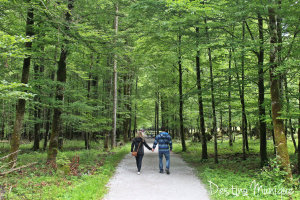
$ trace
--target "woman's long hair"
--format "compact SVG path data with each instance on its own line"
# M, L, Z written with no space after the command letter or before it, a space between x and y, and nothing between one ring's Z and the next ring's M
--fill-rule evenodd
M143 135L141 131L138 131L137 134L137 139L138 137L142 138L143 141L144 139Z

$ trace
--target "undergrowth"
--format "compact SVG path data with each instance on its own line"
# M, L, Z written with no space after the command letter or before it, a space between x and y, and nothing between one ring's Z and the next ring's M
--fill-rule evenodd
M287 199L292 200L300 199L299 184L299 176L295 172L293 175L294 181L287 184L284 180L285 172L281 171L275 158L272 142L268 140L268 152L269 164L263 168L260 167L259 146L259 140L249 140L249 152L247 152L247 160L242 160L242 140L237 140L231 148L226 140L223 144L220 140L218 144L219 164L214 164L214 146L213 142L208 142L208 153L209 157L206 161L201 159L201 143L187 142L187 151L182 153L180 143L175 143L173 152L180 153L186 162L187 162L196 169L196 173L205 185L208 192L212 199L219 200L225 200L232 199L241 200L245 199L262 200L270 200ZM294 172L296 167L292 165L297 163L297 157L294 153L293 144L289 142L289 149L292 166Z
M117 148L112 151L108 152L103 151L103 144L94 143L91 150L85 150L83 141L66 141L64 145L64 150L58 154L56 166L52 166L46 165L47 152L40 151L36 152L30 151L31 145L25 144L21 146L21 151L18 158L18 165L21 165L32 162L38 162L38 164L7 175L0 178L0 199L14 200L25 199L31 200L40 199L46 200L61 199L79 200L92 199L102 199L106 192L107 192L106 185L113 174L118 163L129 151L129 146L127 145ZM3 145L0 149L1 150L0 157L7 154L9 147Z

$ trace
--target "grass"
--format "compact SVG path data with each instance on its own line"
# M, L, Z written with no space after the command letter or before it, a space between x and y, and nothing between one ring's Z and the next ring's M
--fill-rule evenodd
M79 157L79 164L77 168L69 173L70 169L62 167L55 170L46 165L47 152L40 151L36 152L31 151L32 144L23 144L18 159L18 165L21 165L33 162L38 162L38 164L20 171L9 174L1 178L0 183L0 198L17 200L22 199L31 199L29 200L41 199L45 200L62 199L78 200L85 199L101 199L106 194L107 190L106 185L113 174L118 163L129 151L129 145L117 148L112 151L108 152L103 151L103 144L92 143L92 150L84 150L84 142L80 141L65 141L63 151L59 153L58 160L60 160L63 166L70 165L66 163L75 163L74 158ZM8 145L0 144L0 157L7 154L9 147Z
M292 184L288 186L283 183L284 181L282 172L277 167L267 168L262 172L260 167L259 146L259 140L249 140L249 152L247 152L247 160L242 160L242 139L237 139L233 146L230 147L227 140L222 143L218 141L219 164L214 164L214 149L213 142L208 142L208 148L209 160L201 160L201 144L197 143L187 142L187 152L181 152L181 146L179 142L174 144L174 152L180 153L186 162L187 162L196 169L196 173L205 185L212 199L221 200L234 199L239 200L248 199L266 200L289 199L300 199L299 185ZM274 166L276 166L273 147L272 140L268 140L268 156ZM297 164L297 157L294 153L294 149L292 142L288 142L288 146L292 165ZM294 174L295 183L299 181L299 175ZM295 173L295 167L293 166L294 171Z

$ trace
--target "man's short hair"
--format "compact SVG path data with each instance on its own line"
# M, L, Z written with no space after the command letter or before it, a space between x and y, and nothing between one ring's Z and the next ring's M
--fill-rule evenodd
M163 126L161 128L162 131L167 131L167 128Z

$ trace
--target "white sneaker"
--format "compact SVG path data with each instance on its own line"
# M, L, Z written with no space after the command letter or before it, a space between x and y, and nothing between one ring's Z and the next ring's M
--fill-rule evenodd
M137 172L138 175L140 175L140 172Z

